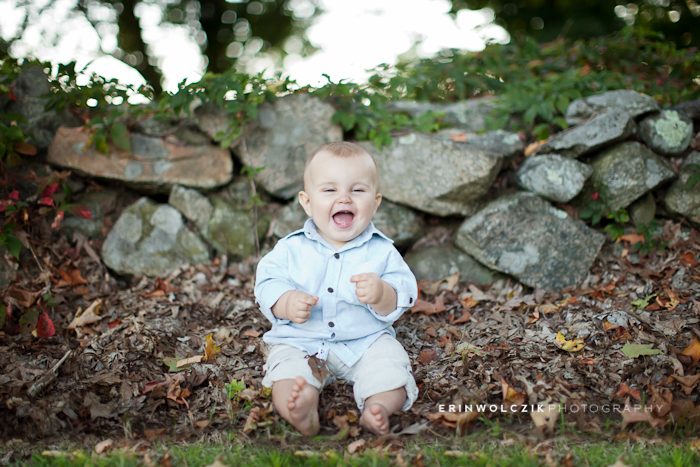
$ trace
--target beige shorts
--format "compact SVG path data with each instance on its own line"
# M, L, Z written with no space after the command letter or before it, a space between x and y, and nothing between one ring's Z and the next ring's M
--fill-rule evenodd
M327 361L327 368L331 374L321 383L313 375L307 359L308 353L294 347L283 344L273 346L270 350L267 361L263 367L265 374L261 385L271 388L274 382L285 379L293 379L300 375L310 384L320 390L338 379L342 379L353 386L354 397L360 412L364 409L365 400L373 395L399 388L404 387L408 397L401 410L408 410L417 399L418 391L413 375L409 358L403 346L389 334L383 334L369 347L355 365L349 367L330 351Z

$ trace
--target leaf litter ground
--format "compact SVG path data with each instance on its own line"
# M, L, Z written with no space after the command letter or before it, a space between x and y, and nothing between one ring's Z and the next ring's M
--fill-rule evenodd
M464 283L455 275L433 284L421 283L421 300L395 324L398 337L409 353L421 394L411 410L393 417L392 444L401 436L422 433L434 436L469 432L496 423L532 440L548 438L560 422L584 432L599 433L611 423L633 437L635 429L682 427L692 435L700 408L698 397L700 346L700 274L696 262L700 248L699 232L668 221L663 231L670 248L631 264L626 244L606 244L581 287L555 292L533 291L511 280L501 280L492 285ZM44 308L55 329L55 336L44 338L10 331L0 333L0 422L6 460L26 442L49 444L65 440L98 444L107 440L130 439L146 447L162 437L186 442L245 438L249 443L284 443L292 431L273 411L269 395L260 385L267 350L261 336L270 326L253 302L254 272L251 262L232 263L222 256L206 266L184 266L165 278L114 278L96 255L102 245L77 234L70 239L46 230L33 241L34 262L23 264L3 303L16 317L35 307L38 297L51 293ZM321 398L321 435L360 450L364 445L350 386L338 382L324 389Z

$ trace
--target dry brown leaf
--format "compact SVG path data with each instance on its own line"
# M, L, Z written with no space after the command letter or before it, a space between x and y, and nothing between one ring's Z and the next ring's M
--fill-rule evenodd
M630 233L630 234L623 235L617 239L617 242L621 241L625 241L629 243L631 245L633 245L640 242L644 243L645 239L643 235L634 233Z
M104 452L108 452L112 447L114 443L115 442L111 439L107 439L97 443L97 444L94 449L97 454L101 454Z
M185 359L179 360L176 365L176 368L180 368L188 365L194 363L200 363L204 358L204 356L196 356Z
M195 422L195 425L202 430L208 426L211 422L208 420L201 420Z
M205 352L204 361L211 362L220 350L219 348L214 346L213 341L212 335L211 333L207 335L206 340Z
M353 454L364 447L366 443L366 439L360 439L355 441L354 441L348 445L347 449L350 454Z
M693 341L687 348L683 350L682 354L690 356L693 360L693 362L696 366L700 358L700 341L696 340L698 339L694 337Z
M628 403L631 401L627 398L625 405L621 413L623 418L621 427L624 429L629 423L647 422L654 428L663 426L667 423L662 419L653 417L651 411L638 405L632 406Z
M542 428L544 431L553 432L555 426L560 416L560 406L552 404L542 405L542 411L534 410L530 411L531 418L537 428Z
M502 392L504 404L521 406L526 400L526 395L515 390L503 379L501 382L502 388Z
M465 310L464 310L461 317L454 321L450 323L453 324L458 324L468 322L471 318L472 317L471 313Z
M537 152L541 146L542 146L548 141L546 140L541 140L532 143L528 145L527 146L524 151L524 154L526 157L531 155Z
M252 330L248 330L244 331L244 336L247 337L251 337L256 338L260 336L261 334L261 332Z
M468 412L446 412L428 413L426 416L427 419L432 420L435 424L449 428L459 428L462 433L470 422L478 418L481 414L478 412Z
M158 429L148 429L144 430L144 436L148 439L146 440L152 441L156 439L165 437L167 430L166 428L160 428Z
M23 307L28 308L32 306L40 295L40 292L30 292L22 289L16 286L14 286L7 290L7 294L11 297L17 300L18 304Z
M416 300L415 305L410 309L412 313L421 312L428 315L439 313L446 310L446 308L444 305L444 297L439 296L441 297L437 297L434 304L421 299Z
M423 365L427 365L437 359L437 352L434 350L427 350L429 351L424 351L420 352L419 359L420 363Z
M622 397L630 395L638 401L641 402L641 396L637 390L633 390L629 388L629 386L625 383L621 383L619 388L617 392L612 397Z
M431 284L424 286L422 290L425 294L432 295L436 295L442 287L440 286L444 283L446 283L445 288L451 291L458 284L459 278L459 273L457 272L449 276L441 279Z
M700 373L692 376L685 376L671 375L668 379L675 380L680 383L686 395L690 395L694 389L697 385L700 378Z
M312 371L313 376L320 382L323 383L325 379L330 373L326 367L326 361L318 359L315 355L309 357L308 363Z
M79 311L75 317L68 326L67 329L75 329L79 327L98 322L103 319L104 316L99 316L99 313L102 301L101 299L96 299L88 308L81 313L79 309Z

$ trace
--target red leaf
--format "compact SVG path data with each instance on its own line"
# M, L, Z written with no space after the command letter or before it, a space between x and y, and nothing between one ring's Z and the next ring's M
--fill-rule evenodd
M15 200L19 200L19 194L17 190L13 190L13 191L9 193L9 198Z
M83 218L84 219L94 220L94 218L92 217L90 209L86 206L82 205L78 206L76 206L72 208L71 207L71 212L76 215Z
M51 197L58 190L59 186L60 185L53 183L55 184L50 184L46 186L42 192L41 196L42 198Z
M13 101L17 101L17 98L15 94L14 94L12 89L11 88L8 94L8 97Z
M41 198L38 202L40 204L48 206L54 206L54 201L52 198L48 197L43 197L45 198Z
M39 317L36 331L38 336L43 338L50 337L55 335L55 330L54 325L52 321L44 311Z
M63 211L59 211L51 225L52 230L53 229L60 229L64 218L64 213Z
M36 155L37 151L36 147L29 143L25 142L21 142L14 145L14 149L17 153L25 155L32 156Z
M597 200L599 197L599 192L595 192L591 194L590 197L593 200Z

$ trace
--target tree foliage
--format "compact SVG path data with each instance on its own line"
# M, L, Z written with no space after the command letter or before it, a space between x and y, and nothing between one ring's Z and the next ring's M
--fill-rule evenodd
M454 14L462 9L479 9L487 7L493 9L496 15L496 22L504 27L510 34L531 36L540 42L546 42L565 37L572 39L600 37L618 31L629 25L641 26L663 34L679 46L700 46L700 3L694 0L560 0L553 1L537 0L452 0Z
M72 16L81 15L91 24L103 43L116 25L117 48L113 50L103 50L138 70L153 88L156 94L161 94L162 73L152 46L145 41L141 15L147 6L160 9L160 24L164 26L178 26L187 28L188 33L201 49L208 72L221 73L238 63L242 65L259 53L267 53L278 60L287 54L287 48L302 55L307 54L314 50L303 34L311 19L320 12L316 0L166 0L122 0L118 2L103 0L77 0L72 7ZM0 58L7 54L13 42L22 38L33 18L53 13L49 6L57 2L52 1L37 11L27 0L16 0L14 5L24 10L24 18L15 36L7 41L0 40ZM294 37L294 46L290 49L286 41Z

